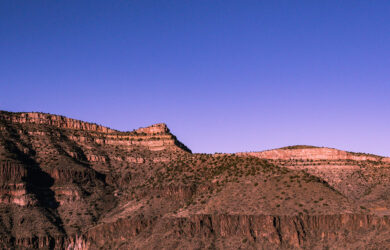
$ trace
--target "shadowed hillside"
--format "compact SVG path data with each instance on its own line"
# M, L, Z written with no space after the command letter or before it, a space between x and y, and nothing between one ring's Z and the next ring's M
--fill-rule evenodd
M260 152L229 154L194 154L172 134L165 124L158 124L128 132L122 132L99 125L50 114L38 113L15 113L0 111L0 248L9 249L153 249L162 247L166 249L312 249L336 248L341 249L385 248L390 243L390 208L389 197L390 159L378 156L310 146L294 146Z

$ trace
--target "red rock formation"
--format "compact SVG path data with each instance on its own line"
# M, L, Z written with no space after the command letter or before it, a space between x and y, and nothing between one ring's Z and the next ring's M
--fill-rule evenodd
M299 146L261 152L211 155L205 154L194 154L173 135L165 124L158 124L128 132L122 132L98 125L55 115L39 113L20 113L0 112L0 249L155 249L163 246L167 249L325 249L387 248L390 238L389 233L390 197L390 159L373 155L352 153L334 149Z
M116 132L114 130L95 124L84 122L78 120L72 119L62 116L40 113L33 112L27 113L12 113L2 111L4 112L0 112L0 119L6 120L15 123L26 124L24 123L41 124L49 125L61 128L82 130L109 133Z
M169 130L166 124L162 123L158 123L160 124L155 124L151 126L144 128L140 128L135 131L138 133L144 133L149 135L158 134L164 134L169 133Z
M311 160L343 160L366 161L368 160L373 161L379 161L390 162L390 158L386 158L378 156L373 155L352 153L340 150L329 148L323 148L311 147L309 148L288 149L283 148L259 152L237 153L240 155L246 155L255 156L260 158L278 160L298 160L302 159Z

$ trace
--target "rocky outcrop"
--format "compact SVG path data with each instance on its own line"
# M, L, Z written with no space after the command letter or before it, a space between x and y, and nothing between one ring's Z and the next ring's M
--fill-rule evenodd
M103 178L103 176L92 169L86 168L77 170L75 169L71 169L55 168L51 170L50 169L49 175L53 178L55 182L59 184L63 183L76 182L82 183L89 182L94 182L102 178Z
M0 204L13 204L21 206L32 205L36 204L36 200L29 193L28 195L25 179L27 176L27 169L21 164L10 161L2 161L0 164Z
M4 183L2 184L13 182L21 182L23 178L27 177L27 169L21 164L15 163L11 161L0 161L0 183Z
M43 236L23 237L19 237L21 238L16 237L0 238L0 247L4 247L1 249L59 249L63 249L69 244L68 241L64 235L51 236L47 235L41 235ZM5 246L13 245L17 248L9 248Z
M157 217L148 217L141 215L138 215L125 218L121 218L111 223L105 223L94 227L89 229L85 235L86 241L89 244L94 248L111 248L110 244L117 241L121 239L134 237L140 234L145 230L150 230L156 222Z
M248 239L256 244L272 246L276 248L302 248L320 246L341 246L347 242L360 239L356 239L356 233L364 237L365 234L376 230L390 230L390 220L386 217L380 217L364 214L342 214L320 215L303 215L287 216L265 215L210 215L200 214L187 217L178 217L169 222L174 224L169 226L174 227L177 236L185 235L189 237L198 236L212 238L213 235L219 238L223 238L235 236L239 236L243 239Z
M179 214L166 217L159 221L154 217L149 218L141 215L127 218L121 218L114 222L100 225L89 229L85 236L85 241L93 248L110 248L110 243L117 242L124 238L130 239L140 235L147 237L162 227L166 229L166 236L160 240L158 244L164 244L172 238L180 239L191 238L202 240L212 239L217 242L232 238L238 238L241 244L248 242L252 247L278 249L299 249L328 247L335 248L345 247L345 243L358 246L364 242L368 243L375 242L376 238L375 232L390 230L390 220L386 217L381 217L365 214L340 214L306 215L302 214L289 216L267 215L194 214L182 218ZM131 242L126 248L134 248Z
M59 128L72 129L101 132L106 133L111 133L116 131L103 126L95 124L69 118L62 116L54 115L43 113L32 112L26 113L15 113L0 111L0 119L2 119L14 123L24 124L26 123L55 126Z
M161 123L127 132L118 131L99 125L55 115L39 113L13 113L0 111L0 249L154 249L164 247L168 249L327 249L386 248L390 239L389 233L390 199L390 158L331 149L305 146L296 146L261 152L230 154L194 154L171 133L166 124Z
M45 235L40 236L36 236L29 238L12 238L14 237L0 239L0 247L5 246L8 246L13 244L19 249L53 249L58 250L62 249L71 250L88 250L92 249L89 242L83 237L78 235L68 237L64 235L51 236ZM2 249L7 249L6 247Z
M82 131L89 132L89 134L79 135L69 135L70 140L81 143L90 142L94 142L103 145L108 145L130 147L142 146L154 151L160 151L166 149L176 151L183 151L190 152L190 150L173 135L170 132L166 124L162 123L156 124L129 132L122 132L99 125L69 118L62 116L43 113L30 112L28 113L16 113L0 111L0 120L12 124L29 124L50 126L62 129L69 129L77 131ZM51 134L44 131L27 131L28 134L36 136L48 136ZM16 130L20 134L25 133L20 129ZM1 126L1 130L6 130L6 127ZM60 132L56 136L61 137Z
M160 124L155 124L151 126L143 128L138 128L140 129L135 130L135 132L141 134L143 133L148 135L161 134L165 134L170 132L166 124L162 123L158 123Z
M303 148L293 149L286 148L264 151L260 152L256 152L238 153L238 155L244 155L253 156L266 159L279 160L335 160L343 160L366 161L377 161L390 162L389 158L372 155L353 153L348 152L340 150L329 148L321 148L311 147L309 148Z
M173 185L168 185L156 191L166 198L182 201L191 199L196 190L196 186Z
M383 186L387 183L387 178L390 166L389 163L390 158L367 154L348 152L336 149L305 146L293 146L284 148L259 152L240 153L237 155L255 157L270 160L275 164L294 170L304 171L323 180L336 190L350 199L364 201L363 206L375 209L378 207L384 207L386 211L388 207L383 204L388 188Z
M70 239L65 248L67 250L86 250L90 249L90 243L83 237L78 235L73 238Z

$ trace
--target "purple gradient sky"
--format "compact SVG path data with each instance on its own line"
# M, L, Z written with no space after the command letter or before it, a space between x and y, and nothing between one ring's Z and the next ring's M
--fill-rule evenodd
M37 111L53 113L102 124L119 130L129 130L159 122L166 122L173 132L195 152L222 152L255 151L290 145L303 144L334 147L347 150L373 153L390 156L390 1L165 1L17 1L1 0L0 5L0 109L11 111Z

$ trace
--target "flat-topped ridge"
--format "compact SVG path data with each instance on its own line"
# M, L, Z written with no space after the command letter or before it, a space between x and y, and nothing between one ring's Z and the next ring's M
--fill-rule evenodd
M332 148L301 145L295 145L297 146L292 146L258 152L248 152L238 153L238 155L246 155L255 156L260 158L276 160L339 160L372 161L377 161L390 162L390 157L384 157L371 154L367 154L350 152Z
M105 133L117 133L122 132L105 126L103 126L95 123L87 122L59 115L37 112L16 112L0 111L0 120L5 120L14 123L18 123L22 124L26 123L39 124L44 124L61 128L74 129L78 130L93 131ZM164 134L169 133L169 129L165 123L159 123L146 127L142 127L138 129L131 131L140 134Z
M34 112L14 112L0 111L0 120L5 120L14 123L18 123L23 124L27 123L38 124L44 124L61 128L82 130L91 131L101 132L106 133L113 133L118 131L95 123L85 122L80 120L74 119L59 115L55 115L46 113Z
M147 127L143 127L130 131L124 132L116 130L94 123L86 122L79 120L70 118L63 116L37 112L14 112L0 111L0 121L5 121L12 124L31 124L51 126L62 129L71 129L77 131L82 131L102 133L107 143L115 144L117 140L130 140L133 145L143 145L155 150L160 150L168 147L175 148L175 146L188 152L192 151L182 143L172 134L171 134L169 129L165 123L158 123Z

